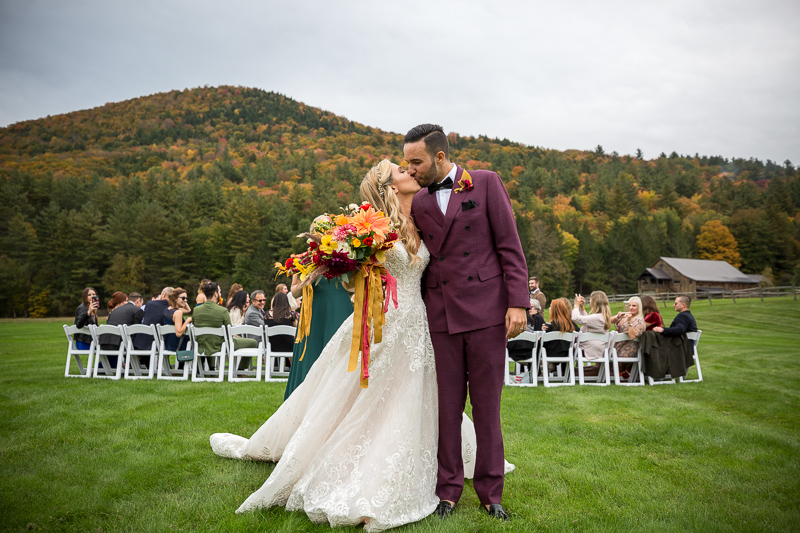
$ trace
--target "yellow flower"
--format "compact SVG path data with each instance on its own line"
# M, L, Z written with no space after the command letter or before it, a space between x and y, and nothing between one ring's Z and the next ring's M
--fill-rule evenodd
M339 227L348 223L348 217L342 214L338 214L335 219L335 222Z
M362 243L361 242L358 238L354 239L353 238L352 245L353 247L357 247L361 246Z
M332 238L332 236L330 235L324 235L321 240L321 244L323 245L327 245L331 242Z

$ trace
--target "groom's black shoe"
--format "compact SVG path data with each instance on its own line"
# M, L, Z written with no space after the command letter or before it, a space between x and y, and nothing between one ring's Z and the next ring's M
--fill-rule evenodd
M490 504L488 509L483 505L480 506L483 510L487 512L491 517L496 518L503 520L509 520L509 515L501 504Z
M455 505L447 501L440 501L440 502L434 512L435 515L442 519L443 519L451 515L454 511Z

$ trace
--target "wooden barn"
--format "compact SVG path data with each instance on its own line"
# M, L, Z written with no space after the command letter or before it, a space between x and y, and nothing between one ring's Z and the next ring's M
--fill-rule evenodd
M743 273L728 263L724 261L661 257L651 268L647 268L638 278L638 285L639 293L659 294L668 292L673 293L717 292L752 288L758 286L758 281Z

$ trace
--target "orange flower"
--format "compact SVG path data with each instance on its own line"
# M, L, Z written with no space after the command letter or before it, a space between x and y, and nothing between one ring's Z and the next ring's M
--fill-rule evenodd
M391 230L390 222L381 211L376 211L372 208L365 210L360 210L351 218L350 223L355 226L357 234L366 234L373 233L378 240L383 241L386 233Z

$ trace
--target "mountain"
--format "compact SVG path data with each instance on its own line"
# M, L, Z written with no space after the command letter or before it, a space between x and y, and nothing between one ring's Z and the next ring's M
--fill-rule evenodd
M194 294L201 277L267 290L275 284L273 264L303 247L296 235L306 229L315 215L358 200L358 187L365 172L384 156L400 163L403 135L363 125L272 92L240 87L206 87L152 95L90 109L11 125L0 130L0 277L8 290L0 297L1 312L7 316L70 315L79 302L81 289L91 285L107 297L116 290L150 295L166 285L181 285ZM637 276L660 256L693 257L739 256L744 272L765 273L783 284L799 277L800 173L791 163L671 154L653 160L594 151L555 151L482 136L468 138L450 132L451 158L468 169L485 168L499 172L512 199L531 274L537 274L548 297L600 289L612 292L635 292ZM697 239L706 221L719 220L735 239Z

